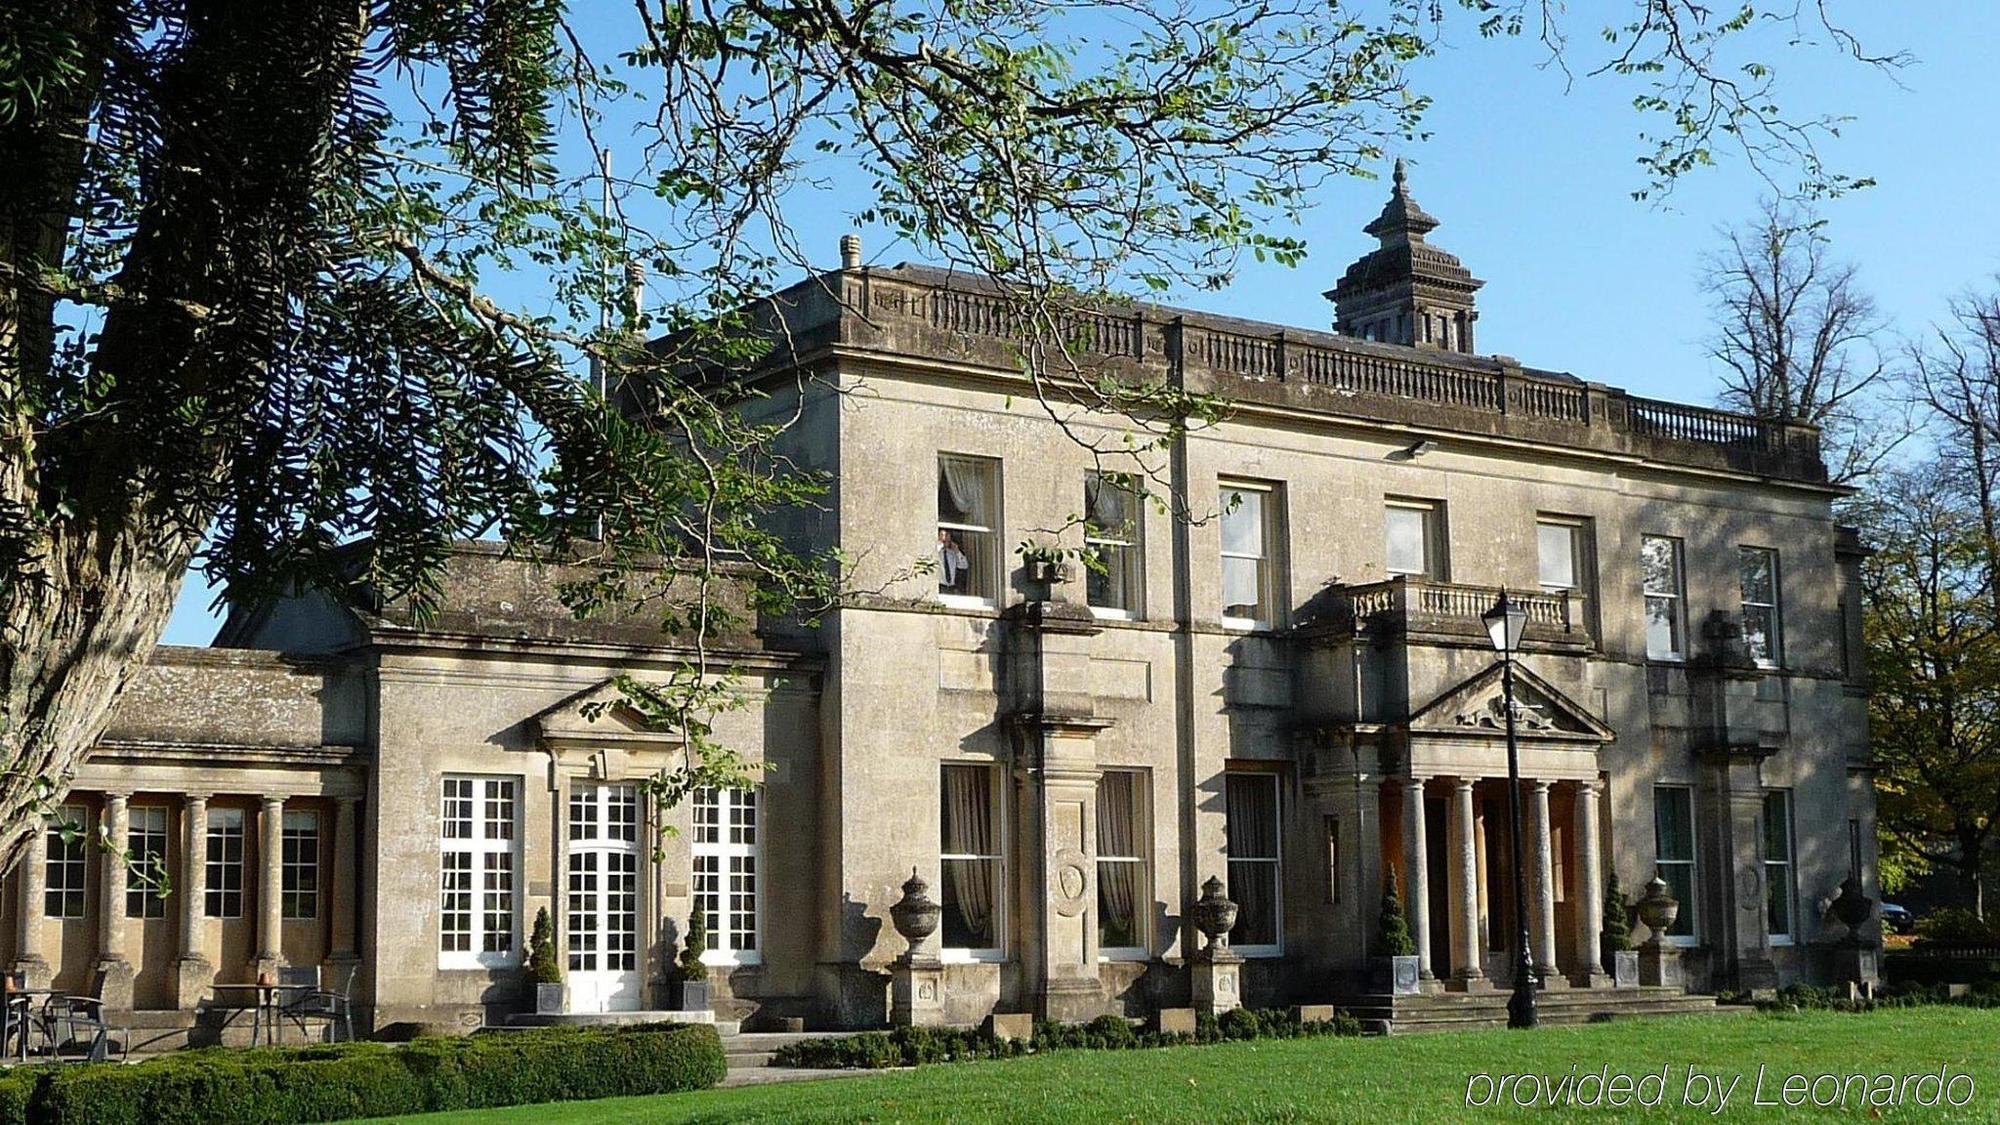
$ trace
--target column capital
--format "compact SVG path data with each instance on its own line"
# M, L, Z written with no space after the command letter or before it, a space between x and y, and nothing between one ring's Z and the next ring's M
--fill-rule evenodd
M1461 793L1469 793L1474 786L1476 779L1471 777L1461 776L1454 777L1454 788Z
M132 796L132 792L115 792L107 791L103 794L107 804L120 805L127 804Z
M359 803L364 799L362 795L356 794L350 795L336 795L333 798L337 805L343 808L351 808Z
M1585 779L1576 781L1578 795L1587 798L1594 798L1603 787L1597 779Z
M1544 795L1548 793L1552 787L1553 783L1545 779L1534 778L1532 779L1526 779L1536 794L1540 795Z
M211 792L184 792L181 795L186 804L207 804L215 795Z
M259 798L264 809L268 810L280 808L286 803L287 798L283 796L264 795Z

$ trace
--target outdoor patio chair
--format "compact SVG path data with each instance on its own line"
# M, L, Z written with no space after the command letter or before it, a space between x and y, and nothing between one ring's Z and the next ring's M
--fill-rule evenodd
M106 1062L114 1052L122 1054L125 1049L123 1039L112 1039L110 1027L102 1019L102 1001L94 997L59 994L49 997L43 1008L41 1023L49 1043L50 1054L59 1061L80 1062Z
M32 1041L32 1033L38 1024L28 996L15 996L20 985L11 982L4 995L4 1014L0 1014L0 1019L4 1019L4 1028L0 1028L0 1054L23 1061L27 1059Z
M328 1042L350 1041L354 1038L351 1011L351 989L359 966L350 966L338 990L316 988L291 995L284 1004L282 1014L297 1024L304 1034L313 1021L323 1021Z

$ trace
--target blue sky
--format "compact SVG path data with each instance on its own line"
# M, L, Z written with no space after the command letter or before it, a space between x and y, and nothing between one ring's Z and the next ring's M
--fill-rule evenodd
M1413 194L1443 224L1431 240L1459 255L1487 285L1479 294L1479 349L1659 397L1707 403L1718 385L1702 348L1709 308L1699 282L1701 254L1717 245L1717 227L1751 211L1767 186L1738 159L1695 173L1663 204L1637 202L1640 116L1629 106L1634 87L1582 77L1566 90L1563 74L1534 65L1544 56L1534 43L1482 41L1462 24L1437 57L1418 66L1414 85L1434 98L1428 140L1406 147ZM1822 51L1778 58L1783 103L1796 115L1830 113L1853 117L1822 150L1837 169L1877 179L1876 186L1833 201L1823 208L1837 255L1856 262L1863 283L1899 332L1913 336L1944 315L1951 296L2000 277L2000 113L1999 3L1959 0L1915 6L1849 3L1854 28L1872 50L1907 50L1917 61L1890 78ZM1326 327L1332 309L1319 295L1371 242L1360 230L1388 194L1385 179L1339 179L1326 185L1301 230L1312 251L1296 269L1247 262L1230 289L1186 298L1195 307L1283 323ZM206 644L213 634L212 589L192 577L165 636L167 644ZM916 255L838 218L820 229L794 219L828 267L837 262L836 238L849 229L861 229L872 261L891 262ZM1594 27L1580 20L1573 36L1587 59ZM834 198L828 215L859 210Z

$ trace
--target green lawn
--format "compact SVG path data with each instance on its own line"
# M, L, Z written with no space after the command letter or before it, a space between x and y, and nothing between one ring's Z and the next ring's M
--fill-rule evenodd
M877 1075L683 1094L528 1107L415 1119L434 1121L553 1123L801 1121L1144 1121L1318 1120L1388 1122L1523 1117L1530 1111L1466 1108L1469 1076L1531 1070L1560 1078L1571 1073L1656 1074L1669 1067L1663 1104L1676 1117L1707 1116L1684 1105L1690 1066L1742 1080L1721 1118L1732 1121L1838 1117L1866 1121L1877 1115L1865 1106L1815 1110L1751 1105L1758 1068L1765 1067L1765 1098L1776 1099L1784 1075L1948 1073L1971 1075L1975 1093L1963 1109L1879 1109L1887 1119L2000 1121L2000 1011L1935 1007L1863 1014L1823 1013L1639 1020L1584 1027L1552 1027L1529 1033L1490 1031L1383 1038L1297 1040L1134 1051L1074 1051L1013 1060L943 1065ZM1555 1116L1598 1121L1661 1119L1662 1110L1570 1109Z

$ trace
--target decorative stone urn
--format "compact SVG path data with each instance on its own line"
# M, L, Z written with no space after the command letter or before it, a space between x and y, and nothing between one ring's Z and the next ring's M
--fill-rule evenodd
M1673 898L1665 881L1657 876L1646 885L1645 893L1636 905L1638 918L1649 928L1648 947L1657 947L1664 942L1668 931L1677 919L1680 907L1678 900Z
M941 924L942 906L928 897L928 884L913 867L912 876L902 884L903 896L890 907L891 920L899 935L905 939L907 948L901 959L907 962L926 957L928 952L923 949L924 944L937 930Z
M1196 927L1208 940L1202 952L1211 954L1218 950L1226 952L1229 948L1228 934L1235 924L1239 910L1238 905L1226 897L1222 881L1218 877L1212 876L1203 883L1201 898L1194 904L1192 913Z
M1190 908L1196 928L1207 938L1207 944L1191 958L1191 991L1195 1009L1213 1017L1243 1005L1242 958L1230 948L1228 935L1237 920L1239 906L1225 896L1223 881L1212 875L1202 886L1203 894Z
M903 895L889 910L893 926L907 943L906 951L891 964L890 1022L897 1026L936 1026L945 1022L942 963L928 943L941 924L942 906L928 897L928 884L913 867L912 876L902 884Z
M1859 946L1865 943L1859 930L1873 917L1874 901L1863 894L1859 879L1851 875L1841 884L1840 893L1829 907L1829 913L1849 930L1842 942L1849 946Z

